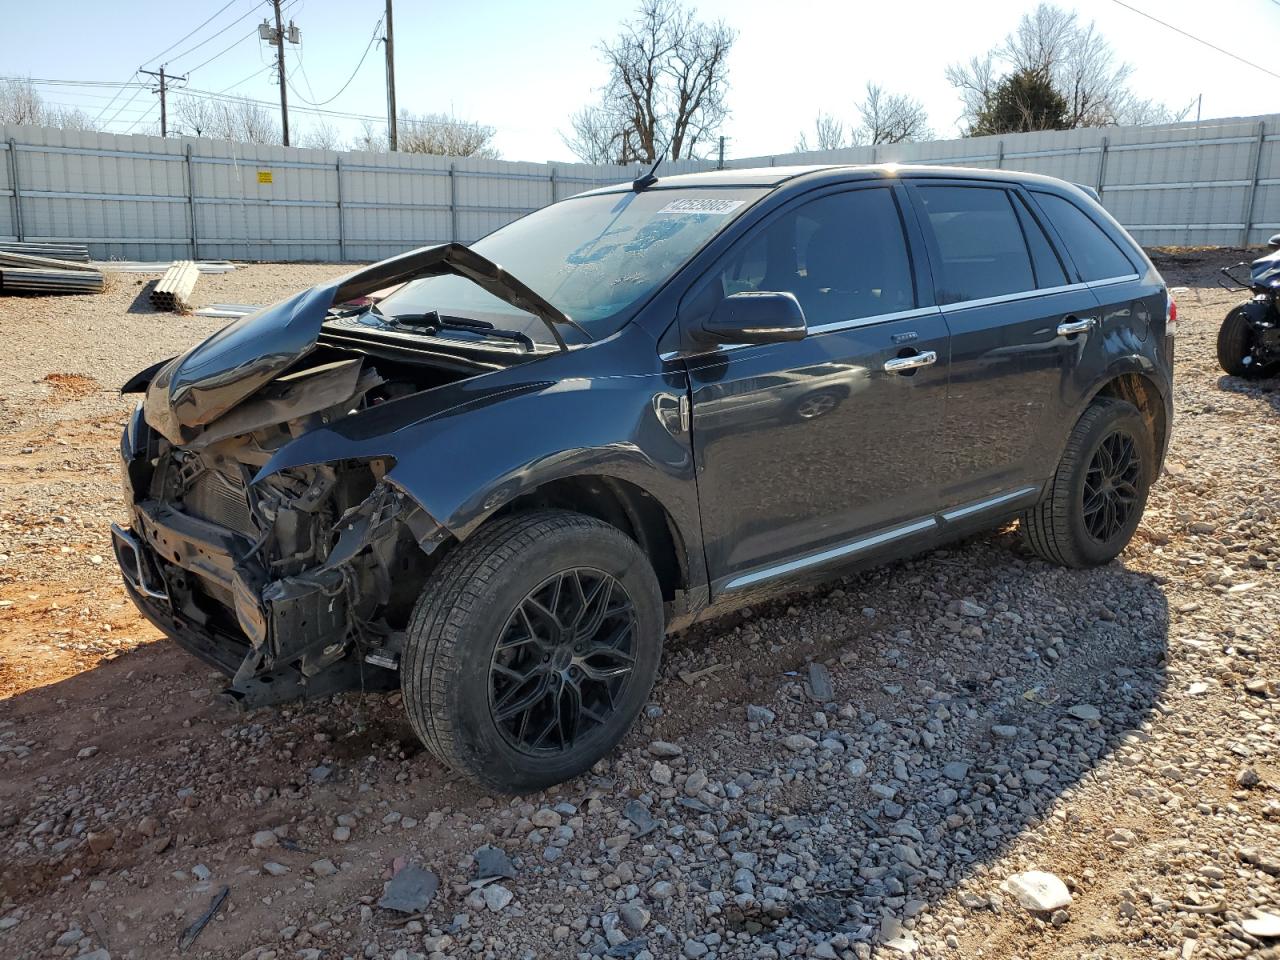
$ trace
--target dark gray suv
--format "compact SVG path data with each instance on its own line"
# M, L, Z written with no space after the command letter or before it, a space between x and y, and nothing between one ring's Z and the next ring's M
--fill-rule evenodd
M123 389L145 394L121 439L131 526L114 528L115 549L132 599L170 637L232 678L227 695L245 706L399 681L414 729L437 757L493 789L523 791L580 774L621 740L651 691L665 634L769 592L910 554L1019 517L1029 548L1045 560L1078 568L1110 562L1133 536L1168 442L1175 307L1151 261L1087 191L1054 179L1016 173L931 167L807 167L740 170L645 180L591 192L537 211L474 244L425 247L306 291L231 325L187 353L141 372Z

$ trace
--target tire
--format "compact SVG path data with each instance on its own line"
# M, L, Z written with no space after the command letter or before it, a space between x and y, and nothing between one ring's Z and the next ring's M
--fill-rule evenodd
M1229 375L1248 378L1260 376L1263 371L1256 362L1245 363L1247 358L1252 359L1252 350L1255 336L1243 306L1239 306L1230 311L1224 319L1219 331L1217 343L1217 356L1220 367Z
M816 420L830 412L838 406L845 396L837 389L825 389L816 391L800 398L793 403L791 410L791 414L794 419L802 421Z
M502 518L482 528L445 558L428 579L408 627L401 672L403 698L413 730L438 759L483 787L507 794L542 789L585 772L625 736L648 697L657 674L664 632L662 600L656 576L639 546L616 528L587 516L560 510L538 510ZM557 623L562 623L564 642L556 642ZM535 728L544 738L534 743Z
M1130 541L1140 521L1154 475L1155 457L1153 438L1137 409L1127 401L1099 397L1087 408L1074 427L1056 471L1039 503L1021 514L1021 528L1026 545L1042 559L1065 567L1084 568L1105 564L1115 558ZM1114 467L1120 479L1109 483L1104 479L1108 467Z

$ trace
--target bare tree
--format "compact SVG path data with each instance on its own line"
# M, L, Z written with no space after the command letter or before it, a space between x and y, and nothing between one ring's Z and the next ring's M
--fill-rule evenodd
M860 116L860 125L853 131L854 144L885 144L917 141L930 139L934 133L929 126L927 113L922 103L908 95L887 93L881 86L869 81L866 87L865 99L856 105Z
M389 144L385 129L381 130L372 122L368 120L362 121L361 133L354 138L351 148L358 150L381 153L389 151Z
M84 112L76 108L59 108L46 103L29 79L11 79L0 82L0 124L18 124L57 127L78 130L91 130L94 126Z
M1110 44L1092 21L1083 25L1075 13L1045 2L1023 15L1014 31L1006 36L1003 42L984 57L974 57L966 64L953 64L946 68L946 77L959 93L963 104L962 121L971 129L991 106L1001 81L1012 74L1046 79L1067 104L1065 123L1068 128L1099 126L1121 123L1164 122L1177 118L1166 108L1154 101L1137 99L1128 86L1133 66L1117 60Z
M199 137L213 137L217 135L215 131L221 129L222 105L213 100L194 96L183 96L175 99L171 112L171 122L175 132L179 135Z
M346 143L337 128L325 120L319 120L302 134L297 145L306 148L328 150L346 150Z
M635 19L624 24L618 38L600 47L610 75L599 106L579 111L570 120L572 132L561 139L582 159L605 157L615 163L652 162L661 154L676 159L696 157L698 150L709 143L727 114L727 59L737 34L721 21L708 23L697 20L695 10L683 7L680 0L641 0Z
M497 131L493 127L470 121L462 121L443 113L429 113L416 115L407 110L401 110L398 119L398 147L402 152L464 157L496 158L500 155L492 143Z
M830 114L819 112L815 120L814 131L814 145L810 147L807 134L803 132L799 136L795 145L795 152L807 152L813 150L828 150L841 149L847 145L845 136L844 125Z

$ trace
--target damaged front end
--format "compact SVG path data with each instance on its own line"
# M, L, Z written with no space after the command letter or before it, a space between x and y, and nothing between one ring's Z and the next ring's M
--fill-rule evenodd
M370 327L356 342L348 332L325 333L333 307L393 282L476 264L476 256L451 245L401 257L398 273L382 265L295 297L232 325L185 355L139 375L125 389L147 392L121 437L125 492L131 528L112 526L115 552L131 596L143 614L186 649L231 677L228 696L246 708L301 696L322 696L349 687L385 688L396 676L375 667L398 668L403 634L420 588L450 534L388 475L396 464L391 456L327 459L281 469L262 469L297 439L331 424L434 391L442 408L458 402L448 386L534 358L517 353L483 361L460 354L445 362L438 344L426 350Z

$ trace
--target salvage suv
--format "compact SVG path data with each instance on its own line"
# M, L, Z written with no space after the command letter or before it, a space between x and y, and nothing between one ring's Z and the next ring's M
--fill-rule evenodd
M491 789L526 792L581 774L619 742L650 695L666 634L731 607L860 565L909 555L1018 518L1030 551L1053 563L1082 568L1112 561L1133 536L1169 440L1175 306L1152 262L1088 191L1045 176L951 168L842 166L751 169L655 178L593 191L539 210L474 243L422 248L322 284L235 322L191 350L139 373L122 389L144 394L121 439L129 528L113 527L115 550L132 600L170 638L232 678L226 695L250 708L286 698L400 684L411 725L434 756Z

